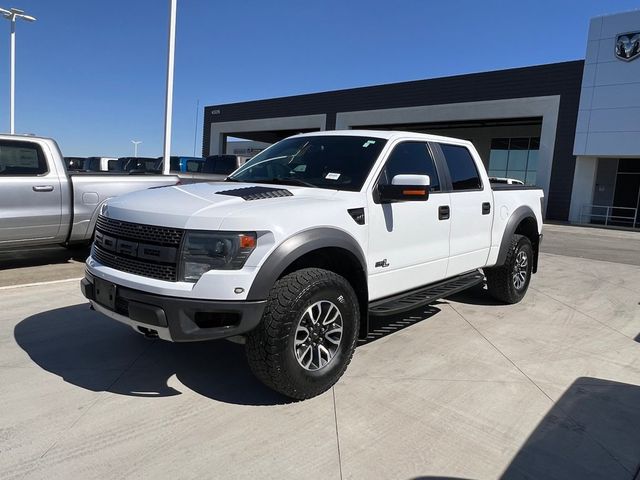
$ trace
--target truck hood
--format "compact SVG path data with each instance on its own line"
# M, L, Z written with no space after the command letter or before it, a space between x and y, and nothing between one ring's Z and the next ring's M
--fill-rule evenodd
M209 230L244 228L259 230L261 225L273 225L274 218L292 215L300 216L300 210L319 202L335 201L337 191L324 189L281 185L226 182L214 183L207 182L195 184L156 188L136 192L109 200L102 214L112 218L129 222L178 228ZM237 220L244 219L241 223L249 226L239 226Z

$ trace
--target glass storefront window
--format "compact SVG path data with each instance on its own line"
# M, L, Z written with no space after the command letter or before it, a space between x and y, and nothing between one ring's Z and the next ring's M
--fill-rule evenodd
M522 181L528 185L535 185L538 160L539 146L539 138L536 137L526 138L498 138L492 139L489 163L489 177L501 177L514 178Z
M501 149L492 149L490 152L490 169L501 170L507 170L508 153L508 149L503 150Z
M527 172L526 177L525 184L530 185L536 185L536 171L529 171L531 172Z
M538 159L539 150L532 150L529 150L529 152L527 170L529 171L533 171L533 172L537 171Z
M526 170L527 168L528 150L510 150L508 157L508 170Z

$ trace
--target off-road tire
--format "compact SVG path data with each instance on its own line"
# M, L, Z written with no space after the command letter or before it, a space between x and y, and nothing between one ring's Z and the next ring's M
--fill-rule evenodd
M270 388L293 399L304 399L316 396L332 387L344 373L354 353L358 335L360 314L356 294L347 280L336 273L318 268L306 268L291 273L278 280L270 290L266 307L260 325L247 336L245 348L249 365L254 375ZM315 303L327 299L337 307L342 317L342 336L337 350L329 363L314 371L306 370L298 361L294 350L295 332L300 320L309 307Z
M497 300L510 304L514 304L519 302L524 298L530 282L532 273L533 249L531 242L527 237L520 235L514 234L511 241L504 264L499 266L484 269L489 294ZM520 252L524 252L527 260L526 271L526 278L521 288L516 288L514 281L514 276L517 268L516 264L518 256Z

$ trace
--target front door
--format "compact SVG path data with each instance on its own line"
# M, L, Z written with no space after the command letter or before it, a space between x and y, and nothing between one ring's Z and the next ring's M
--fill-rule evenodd
M393 146L388 158L369 194L369 250L368 261L370 301L405 291L442 279L446 274L449 251L449 220L439 214L439 207L447 207L449 203L449 193L442 192L440 177L436 168L433 156L427 143L422 141L402 141ZM430 175L430 197L425 201L405 201L389 203L380 203L375 193L379 184L389 184L395 175L410 174Z
M7 242L26 241L31 242L41 240L45 242L54 238L58 235L61 227L62 201L59 178L57 172L49 171L41 146L33 142L0 141L0 243Z

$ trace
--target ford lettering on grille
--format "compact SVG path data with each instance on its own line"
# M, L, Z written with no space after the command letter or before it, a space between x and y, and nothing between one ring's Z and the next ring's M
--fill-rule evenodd
M184 231L179 229L138 224L111 219L99 216L96 227L93 256L96 260L106 266L133 274L170 281L177 281L177 264L178 254Z

